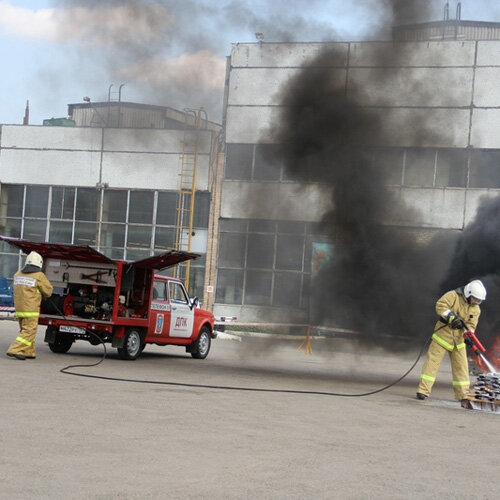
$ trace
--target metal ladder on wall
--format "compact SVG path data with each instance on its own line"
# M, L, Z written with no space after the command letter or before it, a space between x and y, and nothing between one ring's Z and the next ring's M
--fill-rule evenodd
M175 240L174 248L178 250L190 252L192 243L193 229L194 209L196 190L196 177L198 161L199 146L200 134L203 115L206 125L207 119L207 114L201 107L199 110L185 109L184 128L181 162L179 177L179 187L177 200L176 215ZM181 279L184 283L186 288L189 292L190 276L190 262L189 260L182 264L174 267L174 277ZM190 126L190 117L194 126Z

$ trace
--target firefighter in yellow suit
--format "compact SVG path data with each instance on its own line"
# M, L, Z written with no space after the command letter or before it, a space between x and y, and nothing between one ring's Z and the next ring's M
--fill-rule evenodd
M38 323L41 299L50 297L52 293L53 287L45 275L42 271L43 263L42 257L36 252L32 252L27 256L24 268L14 275L14 304L20 327L20 332L16 339L10 346L6 354L14 359L23 360L36 358L35 341Z
M424 400L429 396L441 363L446 352L450 355L452 369L454 396L466 408L471 408L467 395L470 383L465 341L463 335L464 331L463 324L470 330L475 331L481 311L479 306L482 301L486 299L486 290L481 280L474 280L463 287L446 293L436 302L436 311L439 316L428 351L427 358L422 370L420 381L417 391L417 399Z

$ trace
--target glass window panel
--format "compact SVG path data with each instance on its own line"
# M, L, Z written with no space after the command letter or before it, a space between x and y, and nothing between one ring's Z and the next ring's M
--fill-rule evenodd
M150 248L151 245L152 227L151 225L146 226L142 226L128 225L128 238L127 247L141 247Z
M162 281L154 281L153 288L153 300L165 301L167 300L166 287L166 283Z
M471 161L471 165L469 183L469 187L478 188L500 188L500 151L476 151L472 153Z
M184 287L180 283L173 281L169 281L168 284L170 300L172 301L184 303L188 303L188 299L185 294Z
M177 192L159 192L158 195L158 200L156 222L157 224L166 225L170 225L175 226L177 223L177 200L178 196Z
M286 221L278 222L277 229L278 233L299 234L304 234L305 230L305 222Z
M103 221L116 222L126 222L127 195L127 191L121 191L107 190L104 192L103 205Z
M244 265L246 238L246 234L232 233L221 233L219 240L219 267L235 267L242 268Z
M65 187L56 187L52 187L51 218L58 219L73 219L74 207L75 188Z
M249 223L249 232L257 232L274 233L275 229L275 222L266 220L250 220Z
M247 268L266 268L270 269L273 267L274 255L274 235L249 234L248 239Z
M245 300L245 304L252 305L270 305L271 292L272 272L266 271L258 271L248 270L246 273Z
M401 185L402 181L403 163L403 150L399 149L382 149L373 151L373 164L375 169L380 172L383 177L386 184L393 185Z
M220 231L231 232L247 232L247 220L233 219L220 219L219 224Z
M125 224L116 224L102 223L101 228L101 237L100 242L101 246L108 247L125 247Z
M35 220L25 219L24 223L23 238L24 239L32 241L45 241L46 230L47 222L46 220Z
M100 247L100 252L109 257L109 258L121 260L124 258L124 249L122 248L112 248Z
M322 235L330 234L334 235L334 228L332 227L328 227L322 222L309 222L311 223L307 223L307 234Z
M277 245L276 266L277 269L290 270L302 270L303 249L304 239L302 236L286 235L278 235Z
M434 182L435 152L434 150L419 149L414 149L410 150L407 150L406 155L404 179L404 185L411 186L423 186L432 187Z
M132 249L127 249L126 255L126 259L129 261L133 261L140 260L144 259L150 256L150 251L141 249L134 248Z
M173 249L175 244L175 228L169 228L161 227L157 226L155 233L155 249Z
M14 274L18 271L19 267L19 257L18 253L14 254L9 254L11 255L3 254L0 255L0 276L8 279L10 284Z
M26 194L25 217L47 218L48 200L49 188L44 186L32 186L28 185L26 188Z
M464 150L454 149L449 149L445 150L439 150L437 156L436 179L435 185L438 187L465 187L467 178L467 162L468 152Z
M193 219L193 227L204 228L208 227L209 212L210 202L210 193L206 192L198 191L195 196L194 210Z
M98 209L98 204L100 193L98 190L90 188L78 188L77 191L76 214L76 220L83 221L97 221Z
M97 223L88 223L76 221L75 225L74 244L81 245L87 245L92 246L96 244L96 236L98 228Z
M2 217L0 219L0 234L11 237L17 238L21 238L21 219L13 219ZM10 252L17 252L16 248L1 240L0 245L1 251Z
M24 189L24 185L14 185L2 184L1 186L0 199L1 215L11 217L22 217Z
M71 244L72 240L72 222L66 221L51 221L49 231L49 241L52 243L66 243Z
M298 273L276 273L274 277L273 305L284 307L298 307L300 299L300 289L301 275Z
M255 151L255 156L254 173L253 178L256 180L279 180L281 171L281 163L279 155L279 146L272 144L257 144Z
M154 193L150 191L130 191L129 222L152 224L153 205Z
M226 304L242 304L243 275L243 271L239 270L219 269L217 276L216 302Z
M253 144L226 144L226 156L225 177L226 179L241 180L250 180L251 176L253 157L253 151L254 147Z
M302 280L303 281L300 307L303 308L308 308L309 306L310 298L309 300L310 294L310 275L308 274L304 274Z
M201 267L194 267L192 264L190 267L190 271L189 288L188 292L191 298L197 296L200 300L203 295L205 269Z

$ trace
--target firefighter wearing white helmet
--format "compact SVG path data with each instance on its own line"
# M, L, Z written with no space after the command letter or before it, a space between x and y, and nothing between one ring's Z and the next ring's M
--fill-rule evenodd
M36 358L35 340L38 324L41 300L51 296L53 288L50 282L42 271L43 263L43 259L39 253L33 251L26 258L25 266L14 275L14 303L17 317L19 322L20 332L15 340L9 347L7 353L8 356L19 360L32 359Z
M481 311L479 306L486 297L486 290L481 280L473 280L462 288L447 292L436 302L436 309L439 319L435 326L428 352L426 361L423 366L419 385L417 391L417 399L426 399L430 394L444 355L448 352L451 361L453 381L453 387L456 399L466 408L471 407L467 394L470 385L466 346L463 333L467 329L475 331Z

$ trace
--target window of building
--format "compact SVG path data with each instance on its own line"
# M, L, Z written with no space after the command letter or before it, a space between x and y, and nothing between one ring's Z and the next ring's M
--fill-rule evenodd
M500 151L485 151L476 151L472 152L469 181L469 187L474 188L500 188Z
M276 273L274 277L273 305L279 307L299 307L300 299L300 289L301 275L298 273Z
M108 247L125 247L125 232L126 226L121 224L117 224L101 223L101 235L100 242L101 246Z
M403 163L403 150L399 149L378 149L373 152L373 160L374 168L382 174L384 181L387 185L402 185Z
M80 245L84 245L95 246L96 242L96 238L98 227L96 223L89 223L77 221L75 225L74 244Z
M467 180L467 169L468 153L466 150L456 149L443 149L437 151L436 168L436 176L435 187L465 187Z
M151 246L152 226L139 226L130 224L128 228L127 247L137 247L150 248Z
M278 235L277 243L276 262L276 268L283 270L302 270L302 266L304 250L304 237L296 235Z
M23 185L16 185L2 184L1 186L0 199L1 215L9 217L22 217L23 211L24 187Z
M226 144L226 157L225 178L233 180L250 180L252 177L253 156L254 144Z
M133 248L127 248L126 251L126 259L130 261L132 261L141 260L149 257L150 255L150 251L145 249Z
M21 237L21 227L22 219L16 219L12 218L0 217L0 234L10 237L19 238ZM13 252L17 251L12 246L2 240L0 243L0 251Z
M193 227L202 228L207 228L208 226L209 215L210 199L210 193L205 191L197 191L195 197L194 211L193 218Z
M37 241L42 242L46 240L46 236L47 220L26 219L24 220L23 239L33 241Z
M274 261L274 252L275 238L274 234L249 234L248 239L247 268L259 268L272 269Z
M218 269L217 278L216 302L227 304L242 304L243 279L243 270L225 269Z
M134 223L151 224L153 219L153 207L154 193L149 191L131 191L130 194L129 217L128 221Z
M75 188L69 187L60 187L54 186L52 189L51 216L52 219L73 219L75 195Z
M120 222L124 223L126 221L127 201L127 191L109 190L105 190L103 197L103 209L102 220L108 222Z
M410 149L406 151L404 174L404 185L409 186L414 186L431 187L434 185L435 165L435 160L436 154L435 150L428 150L421 148L416 149Z
M245 260L246 238L246 234L232 233L221 233L219 237L219 267L228 267L243 268Z
M254 166L253 179L258 180L280 180L281 172L281 161L279 153L279 146L272 144L257 144L255 148L255 162Z
M155 243L154 245L156 249L164 250L174 248L175 242L175 228L165 227L161 227L157 226L155 232Z
M98 221L98 210L100 193L98 190L90 188L77 188L76 215L76 220L81 221Z
M246 273L245 294L244 298L245 304L252 305L265 305L269 306L271 303L271 295L272 271L247 270Z
M28 185L26 188L25 217L43 218L47 218L49 188L45 186L40 186Z
M16 254L0 254L0 276L9 279L7 280L12 280L15 273L18 271L20 263L19 260L19 255L16 250Z
M51 221L49 231L49 241L52 243L61 243L72 244L72 222L66 221Z
M171 225L173 226L177 224L177 200L178 196L177 192L158 192L158 198L157 207L156 224L165 225Z

